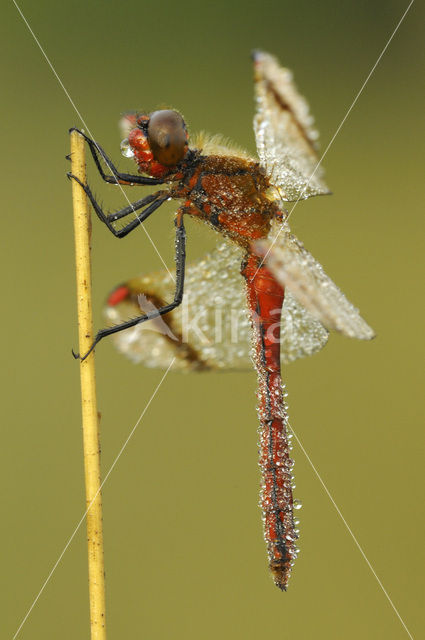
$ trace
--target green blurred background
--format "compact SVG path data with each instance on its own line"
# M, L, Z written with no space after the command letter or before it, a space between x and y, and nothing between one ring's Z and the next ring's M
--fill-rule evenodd
M423 188L423 8L418 1L411 9L327 155L325 165L333 196L300 203L291 219L293 228L379 334L372 344L332 336L324 352L285 369L292 425L414 637L420 634L424 587L423 472L423 386L421 382L424 302L422 290ZM295 445L296 497L302 500L300 552L288 593L278 592L268 575L258 502L255 375L168 375L107 482L103 491L108 638L177 639L250 638L403 639L406 633L299 447ZM2 637L12 637L82 515L84 502L78 368L69 351L77 344L71 191L67 179L68 127L82 124L11 1L3 6L1 119L3 123L1 169L4 222L3 231L2 434L1 473ZM220 132L254 152L251 48L265 48L295 72L297 83L311 104L325 148L408 4L406 0L357 1L169 2L22 2L21 8L94 136L119 160L118 115L126 109L172 106L182 111L192 131ZM96 353L99 406L102 413L102 467L106 473L163 374L131 365L105 341ZM77 533L21 631L21 639L89 638L85 529ZM101 327L103 298L116 283L162 266L142 231L119 243L94 220L93 255L95 327ZM173 265L172 206L149 219L147 227L168 265ZM214 241L213 232L189 224L188 258L198 258ZM123 198L105 185L99 193L106 205L123 205Z

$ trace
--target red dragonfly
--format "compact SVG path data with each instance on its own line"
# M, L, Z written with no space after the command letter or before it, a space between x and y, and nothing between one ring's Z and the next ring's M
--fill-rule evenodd
M121 146L124 156L135 158L139 175L119 172L98 143L84 135L100 175L107 183L129 185L164 185L161 189L114 213L106 214L95 199L89 186L81 183L98 217L116 237L123 238L169 199L181 201L175 215L176 237L176 273L174 285L165 271L131 280L117 287L109 296L106 314L111 326L98 332L90 352L104 336L114 334L118 348L134 360L150 366L167 367L174 356L174 368L182 370L241 369L249 367L250 351L258 377L258 399L260 462L262 476L261 505L270 567L276 586L285 591L297 553L296 541L299 535L292 511L300 506L293 498L292 458L284 389L281 377L281 364L315 352L324 346L330 329L361 339L372 339L373 331L289 229L284 203L329 193L317 157L317 136L307 104L294 85L290 71L281 67L273 56L263 52L254 52L256 107L254 125L259 161L238 149L227 145L221 138L201 136L191 147L186 126L181 114L173 110L126 113L122 122L126 137ZM213 252L196 264L185 266L185 214L202 220L220 234L222 241ZM217 336L219 318L232 318L229 339L225 339L222 325ZM196 317L196 327L188 335L187 326L189 314ZM133 219L118 230L114 222L128 216ZM145 320L153 320L151 332L146 330Z

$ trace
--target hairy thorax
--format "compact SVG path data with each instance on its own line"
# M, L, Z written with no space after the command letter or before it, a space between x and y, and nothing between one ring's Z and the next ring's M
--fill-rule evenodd
M266 196L270 183L258 163L240 158L214 155L199 156L189 176L173 189L173 197L184 199L184 212L201 219L242 246L247 246L251 240L266 236L270 229L271 219L278 213L277 206Z

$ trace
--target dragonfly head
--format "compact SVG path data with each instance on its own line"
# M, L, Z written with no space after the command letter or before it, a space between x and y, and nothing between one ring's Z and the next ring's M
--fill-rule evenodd
M141 173L145 173L153 177L160 178L172 173L188 151L188 134L185 123L181 115L173 110L158 110L149 114L129 113L124 115L121 124L123 131L128 137L124 139L120 146L124 157L134 157Z

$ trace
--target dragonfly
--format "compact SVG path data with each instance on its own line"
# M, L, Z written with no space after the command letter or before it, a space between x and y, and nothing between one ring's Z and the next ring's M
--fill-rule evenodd
M106 183L134 186L158 185L159 189L113 213L105 213L88 186L69 173L70 178L79 182L89 199L97 216L117 239L127 236L169 199L180 202L175 215L175 281L164 271L137 277L115 287L106 304L107 327L98 332L88 354L74 356L84 359L104 337L111 335L120 351L136 362L152 367L173 368L180 371L241 370L254 366L258 377L259 461L261 472L260 506L271 574L276 585L285 592L298 551L298 522L293 512L301 506L293 497L293 467L291 437L281 365L316 352L326 344L331 329L350 337L369 341L375 333L289 228L286 204L329 193L318 157L318 135L307 103L298 90L288 69L281 67L275 56L258 50L253 54L256 103L254 126L258 159L224 141L220 136L199 135L191 145L184 118L174 109L162 109L150 113L134 111L124 114L121 124L125 137L120 147L123 155L136 161L137 174L120 172L100 145L82 132L100 176ZM198 262L186 265L185 215L202 222L217 232L219 241L215 249ZM217 336L218 317L232 319L229 336L222 326ZM187 331L189 315L196 316L196 326ZM123 227L115 224L125 218Z

